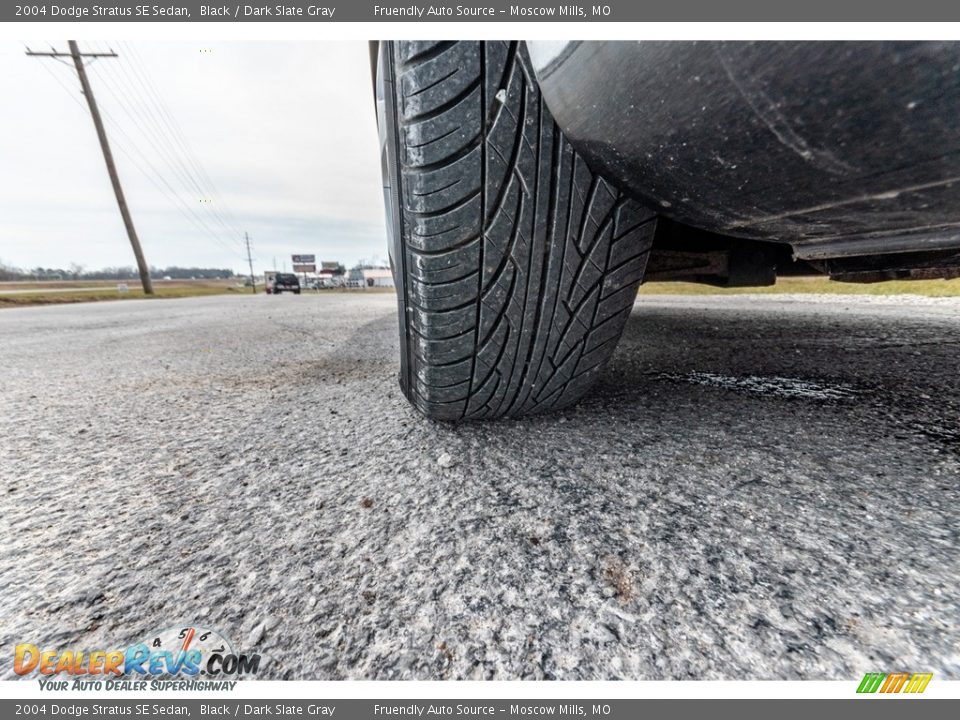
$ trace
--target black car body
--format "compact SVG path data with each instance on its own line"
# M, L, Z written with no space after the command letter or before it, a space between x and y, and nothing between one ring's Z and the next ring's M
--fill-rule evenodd
M871 279L910 275L910 269L955 268L960 264L960 42L601 42L531 43L527 44L544 99L568 139L603 176L647 202L663 216L687 227L728 238L751 240L788 247L793 259L812 262L822 271Z

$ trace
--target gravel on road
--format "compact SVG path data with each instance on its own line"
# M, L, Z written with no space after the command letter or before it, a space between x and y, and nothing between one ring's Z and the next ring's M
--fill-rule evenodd
M397 389L398 341L394 298L385 294L337 293L324 295L215 297L0 310L0 514L5 541L0 549L0 676L9 677L15 643L64 648L124 647L159 628L188 622L219 629L242 649L263 654L260 677L307 679L857 679L867 671L914 670L960 680L960 301L869 297L643 296L637 302L620 346L591 398L559 414L513 421L452 425L429 422L414 412Z

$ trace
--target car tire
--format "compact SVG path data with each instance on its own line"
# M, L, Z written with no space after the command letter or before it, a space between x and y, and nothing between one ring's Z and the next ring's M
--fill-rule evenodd
M402 390L426 417L445 420L511 417L563 408L579 400L594 382L612 354L631 311L653 239L657 214L623 194L590 170L558 128L543 101L523 42L424 42L398 41L380 44L377 87L391 256L399 300Z

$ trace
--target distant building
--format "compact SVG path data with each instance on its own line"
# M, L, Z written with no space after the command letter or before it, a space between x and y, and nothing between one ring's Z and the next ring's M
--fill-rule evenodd
M323 287L330 287L339 284L339 279L343 274L343 268L338 261L323 261L318 266L315 276L319 285Z
M391 270L388 268L372 268L364 269L363 274L365 282L368 287L386 287L390 288L395 287Z
M377 287L392 288L394 285L392 273L389 267L355 267L349 271L347 278L348 285L351 287Z

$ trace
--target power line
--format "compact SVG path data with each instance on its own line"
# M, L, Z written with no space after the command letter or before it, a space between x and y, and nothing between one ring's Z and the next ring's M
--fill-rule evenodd
M110 112L104 109L103 115L111 126L124 138L129 142L129 148L119 139L115 139L116 144L132 163L137 170L142 174L169 199L176 205L184 206L175 208L202 231L207 233L212 239L229 252L239 254L237 249L226 243L206 222L196 211L189 202L182 198L164 175L139 147L136 142L123 128ZM152 171L152 174L144 169L130 151L131 148Z
M175 116L150 75L138 50L126 43L122 43L131 61L129 64L132 72L140 81L147 95L152 97L160 118L169 130L172 138L180 145L188 162L210 191L210 195L216 200L213 209L225 217L224 224L232 226L233 230L239 234L239 221L227 202L223 200L218 188L198 158Z
M140 172L159 190L174 203L174 207L189 221L193 223L201 232L205 232L223 249L229 253L236 255L242 259L242 255L232 246L228 244L216 234L185 200L175 193L176 191L156 167L131 140L131 146L140 156L143 160L153 171L152 175L144 169L122 143L117 142L121 150ZM110 122L119 132L124 133L108 115ZM184 206L179 208L178 204Z
M155 139L144 133L143 137L152 148L158 157L164 161L175 177L179 182L184 182L185 178L182 170L178 171L176 165L167 152ZM143 129L142 124L139 124L133 112L125 103L119 102L118 90L115 89L111 83L103 82L111 96L118 100L118 105L131 120L139 127ZM201 195L205 194L202 189L194 183L197 190ZM134 140L128 133L124 132L130 141L135 144ZM232 233L231 228L225 228L228 233ZM119 125L119 122L113 119L114 124ZM211 229L210 233L219 234ZM141 151L141 155L146 158ZM102 79L101 75L97 75Z
M44 58L55 58L68 57L72 58L95 128L124 225L137 262L143 290L145 295L153 295L153 289L148 267L126 201L104 126L86 71L85 60L103 57L117 57L116 53L81 53L75 40L68 41L69 53L63 53L55 50L35 52L27 48L26 55Z
M142 69L142 73L150 87L154 89L154 94L158 98L163 115L172 127L175 135L186 152L187 158L209 185L218 202L233 223L239 224L239 220L228 202L222 197L218 187L197 157L182 128L176 118L172 113L163 97L156 88L156 86L148 72L138 50L131 47L133 57L137 59Z
M115 86L113 80L109 80L103 72L98 74L116 103L140 130L143 136L176 177L192 195L191 184L200 198L204 199L210 196L183 159L180 152L158 120L156 110L150 106L149 101L131 81L126 85L138 94L139 104L124 101L124 95L130 96L129 92L125 93ZM240 231L226 222L215 206L208 206L212 213L213 220L221 225L228 234L238 243ZM123 65L119 64L129 79L130 77Z
M219 245L231 254L240 258L244 256L234 247L225 242L205 221L188 202L183 199L162 173L139 147L136 142L106 108L100 108L101 114L120 137L114 137L114 143L140 173L144 175L167 199L171 200L179 213L202 232L207 234ZM74 102L83 110L83 105L77 97L47 64L43 64L44 69ZM134 155L134 151L153 172L147 171ZM129 148L123 141L124 137L129 143ZM112 95L114 90L108 88Z

